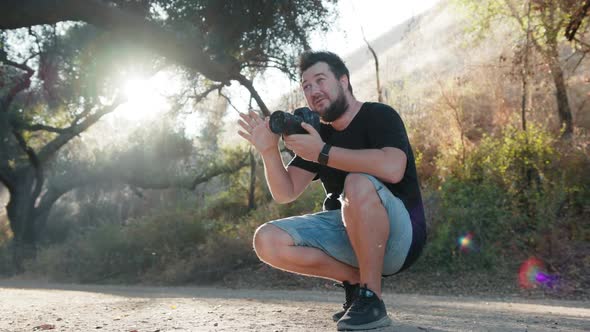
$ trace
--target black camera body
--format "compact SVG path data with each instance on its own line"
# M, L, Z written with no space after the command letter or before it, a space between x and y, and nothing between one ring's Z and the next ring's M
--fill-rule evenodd
M288 135L297 134L307 134L308 132L301 126L301 122L305 122L311 125L319 132L320 130L320 116L307 107L302 107L295 110L293 114L282 111L276 111L271 114L269 123L271 131L276 134Z

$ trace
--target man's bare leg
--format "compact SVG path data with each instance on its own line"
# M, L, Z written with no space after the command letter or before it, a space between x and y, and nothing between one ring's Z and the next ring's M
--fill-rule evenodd
M359 264L361 285L365 284L381 298L381 280L385 250L390 231L389 218L372 182L365 175L350 173L346 179L344 189L345 194L342 206L343 219L345 223L347 232Z
M342 282L347 281L353 284L359 282L359 269L338 261L325 253L322 250L310 247L295 246L293 240L290 235L281 229L271 224L265 224L257 229L254 236L254 248L259 258L266 263L276 268L287 271L310 276L315 276Z

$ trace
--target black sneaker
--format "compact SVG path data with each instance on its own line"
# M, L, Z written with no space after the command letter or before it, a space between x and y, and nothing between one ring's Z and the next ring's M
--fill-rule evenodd
M355 298L359 288L361 284L350 284L347 280L340 284L338 283L334 285L338 287L344 288L345 292L345 303L342 304L343 309L333 315L333 321L336 322L343 316L352 304Z
M365 330L378 328L388 326L392 323L387 314L384 303L374 292L369 289L365 287L360 287L356 297L352 304L342 318L337 322L337 331L361 330Z

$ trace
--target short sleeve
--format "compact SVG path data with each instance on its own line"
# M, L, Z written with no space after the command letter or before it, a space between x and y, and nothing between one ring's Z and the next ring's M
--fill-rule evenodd
M409 150L409 143L405 127L401 118L397 112L392 108L386 105L380 104L376 104L376 106L371 109L369 123L368 121L369 135L369 141L372 148L394 147L400 149L407 155Z

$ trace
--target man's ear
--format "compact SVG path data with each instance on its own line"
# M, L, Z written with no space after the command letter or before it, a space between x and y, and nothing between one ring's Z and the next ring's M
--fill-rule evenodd
M349 81L346 75L342 75L339 81L344 91L348 91L349 83Z

